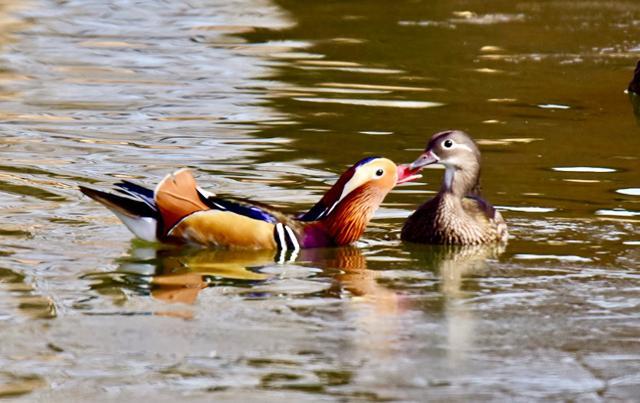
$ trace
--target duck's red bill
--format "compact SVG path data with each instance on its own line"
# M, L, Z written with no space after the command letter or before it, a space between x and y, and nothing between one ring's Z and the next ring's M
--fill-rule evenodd
M417 173L420 172L421 168L411 169L409 164L402 164L397 166L397 180L396 184L399 184L409 182L423 177Z

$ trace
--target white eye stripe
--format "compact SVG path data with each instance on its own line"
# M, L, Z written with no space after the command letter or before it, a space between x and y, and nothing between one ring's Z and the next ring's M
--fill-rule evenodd
M473 153L473 151L468 145L460 143L456 143L456 142L450 139L446 140L442 143L443 148L450 150L459 149L463 149ZM449 141L453 144L449 147L447 147L443 144L448 141Z
M357 167L352 177L344 184L343 189L339 198L319 216L318 215L317 219L323 218L329 215L343 199L353 191L364 184L371 180L374 180L382 178L386 172L385 168L378 168L371 176L370 169L366 169L362 167ZM378 176L375 174L379 170L383 170L382 175Z
M473 153L473 151L468 145L464 144L455 144L454 148L457 149L459 149L458 148L467 150L469 152Z
M329 210L326 215L327 215L350 193L368 180L365 175L366 175L365 170L359 168L356 169L356 170L353 176L345 184L341 195L337 201L333 204Z

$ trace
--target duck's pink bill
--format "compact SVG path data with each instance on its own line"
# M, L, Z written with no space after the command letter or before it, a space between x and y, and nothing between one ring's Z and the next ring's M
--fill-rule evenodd
M421 170L420 168L416 169L411 169L409 164L402 164L397 166L397 180L396 184L406 183L423 177L417 173Z

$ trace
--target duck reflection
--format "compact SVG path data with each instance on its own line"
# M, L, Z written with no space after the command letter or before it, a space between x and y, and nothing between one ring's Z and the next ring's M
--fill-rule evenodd
M367 259L360 248L351 246L349 247L305 250L300 258L317 267L322 268L327 274L333 270L337 271L333 276L333 286L327 291L329 295L337 297L349 296L358 303L364 302L374 308L375 314L397 313L400 308L398 293L379 283L379 277L384 273L380 271L367 269Z
M371 262L367 262L367 254L376 255L381 250L350 247L302 250L294 265L322 269L313 276L329 279L331 285L316 296L344 299L343 312L347 321L368 335L365 341L360 339L354 345L354 353L369 355L373 354L382 360L393 359L395 352L403 350L402 335L411 332L412 315L420 310L435 318L444 317L444 334L447 346L447 359L452 369L463 369L468 363L469 352L474 348L475 319L472 305L465 302L469 296L476 295L478 290L473 288L475 283L467 279L488 273L491 269L491 260L496 258L504 251L504 246L449 246L405 245L392 249L405 259L408 254L411 263L403 263L401 267L421 271L432 271L435 278L433 290L428 290L429 285L425 285L424 299L403 291L403 284L409 285L414 279L406 279L389 272L383 260L371 258ZM134 243L128 256L120 260L116 271L85 276L98 280L91 285L93 289L108 295L132 291L171 303L193 304L202 290L214 286L227 286L252 290L270 281L276 280L284 273L278 268L294 263L291 259L283 264L275 251L244 251L205 249L164 248L159 249ZM188 308L181 311L169 310L155 313L189 318L194 315ZM369 264L386 268L379 270L368 268ZM389 279L398 285L390 286L385 279Z
M271 266L278 266L284 264L296 264L321 269L320 277L330 278L332 285L322 293L325 297L342 297L349 295L360 301L372 302L378 312L396 312L398 308L398 297L396 293L378 282L381 272L367 269L367 261L360 248L351 246L335 248L318 248L301 250L298 256L280 256L277 252L268 250L246 251L211 249L192 249L163 247L134 242L127 256L118 260L118 267L115 271L88 274L83 277L94 281L91 287L102 294L113 296L123 295L127 290L143 295L149 295L156 299L172 303L193 304L202 290L208 287L223 285L249 289L275 277L274 270L264 270Z
M91 287L106 294L112 294L113 289L123 288L131 290L139 294L150 295L156 299L172 303L193 304L202 290L212 285L233 285L239 287L248 287L255 283L268 279L269 275L258 272L262 267L275 264L276 252L267 250L251 251L243 251L216 249L194 249L163 246L156 247L135 242L127 256L119 260L118 269L112 272L91 274L84 277L100 280Z
M409 250L412 258L424 263L426 267L432 268L440 277L440 290L446 299L457 299L464 298L466 294L463 288L464 278L476 275L480 275L490 270L489 260L498 258L505 250L505 245L501 244L493 245L411 245Z
M470 305L464 301L477 290L472 289L472 284L465 284L465 280L486 274L491 270L491 261L498 258L505 250L505 244L491 245L425 245L415 246L411 251L411 256L426 264L426 266L432 268L439 277L439 289L443 298L442 312L445 316L446 326L447 353L449 364L452 368L465 368L468 354L474 348L475 319Z
M285 263L296 263L321 269L324 277L329 276L334 280L327 292L327 296L341 297L348 293L353 297L380 302L380 307L392 311L397 309L397 293L379 283L379 277L385 272L367 269L367 260L361 249L356 247L324 248L302 250L298 256L290 256L285 259L275 251L265 250L248 251L157 246L134 242L127 256L118 260L118 269L112 272L87 274L85 278L101 279L91 287L100 290L124 287L168 302L193 303L202 289L216 285L231 285L245 288L269 279L274 275L260 271L265 267ZM464 299L463 282L466 276L478 274L488 269L487 260L498 256L503 250L504 246L470 246L406 245L410 256L419 266L429 268L437 272L440 278L440 290L447 300Z

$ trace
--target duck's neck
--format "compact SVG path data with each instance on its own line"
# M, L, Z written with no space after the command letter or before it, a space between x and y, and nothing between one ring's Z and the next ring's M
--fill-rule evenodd
M452 166L446 166L443 182L441 188L441 193L450 194L458 198L462 198L469 195L479 196L480 190L479 179L480 171L479 167L459 168Z
M337 246L341 246L350 244L358 240L365 230L366 226L377 208L384 198L384 195L374 189L365 186L350 194L342 200L326 218L306 224L305 224L302 245L306 248L314 247Z

